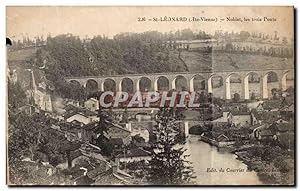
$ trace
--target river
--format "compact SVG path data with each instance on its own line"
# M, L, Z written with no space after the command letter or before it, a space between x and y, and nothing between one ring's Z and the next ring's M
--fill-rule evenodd
M192 165L194 168L195 176L197 176L195 180L196 184L201 185L259 185L263 184L259 179L255 171L247 171L247 166L239 160L236 159L236 155L225 151L223 152L220 151L215 147L203 142L199 141L199 136L195 135L190 135L187 139L186 144L183 146L188 150L184 153L190 155L188 160L193 163ZM225 172L219 172L222 168Z

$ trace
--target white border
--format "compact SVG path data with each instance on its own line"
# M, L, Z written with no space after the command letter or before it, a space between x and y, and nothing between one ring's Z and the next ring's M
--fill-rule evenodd
M235 0L228 0L224 1L220 0L198 1L194 0L173 0L169 1L165 0L149 0L145 1L137 0L128 0L124 1L120 0L107 0L103 2L100 2L96 0L64 0L51 0L47 1L31 0L2 0L0 3L0 23L1 35L2 43L0 43L0 56L1 60L0 75L0 88L1 92L0 101L0 110L1 124L0 138L1 142L0 151L0 163L1 167L0 178L0 190L6 190L10 189L6 186L6 166L5 161L6 155L5 134L6 122L5 124L6 118L6 75L5 67L6 65L6 50L4 42L4 38L6 37L5 26L5 17L6 19L5 7L9 5L53 5L51 6L58 5L106 5L104 6L113 5L151 5L153 6L166 5L173 6L171 5L182 6L192 5L211 6L231 6L229 5L238 6L244 5L247 6L251 6L255 5L259 6L266 6L293 5L298 8L297 19L297 27L299 23L299 0L272 0L268 1L256 0L247 1ZM299 155L299 136L300 129L297 129L297 154ZM34 188L26 187L21 190L46 189L50 188ZM211 189L215 190L228 189L233 189L231 188L199 188L202 189ZM297 103L297 119L300 120L299 108ZM297 155L297 172L299 172L299 157ZM251 188L257 190L263 190L266 188ZM299 185L299 174L297 174L297 182ZM300 67L298 65L297 70L298 75L299 73ZM77 190L84 190L87 188L77 188ZM61 190L66 190L69 188L58 188ZM109 190L118 189L116 188L106 188ZM181 188L170 188L165 189L182 189ZM128 190L132 188L123 188L121 189ZM297 90L299 89L299 83L297 83ZM297 91L297 99L299 97L299 92ZM191 190L196 188L183 188ZM297 49L297 55L299 55L299 49ZM244 188L235 188L239 190ZM94 188L97 189L104 189L102 188ZM299 79L299 76L296 77Z

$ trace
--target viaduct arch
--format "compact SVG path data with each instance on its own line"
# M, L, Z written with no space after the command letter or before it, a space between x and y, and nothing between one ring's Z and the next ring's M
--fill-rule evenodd
M226 99L232 99L234 93L238 93L242 99L251 99L252 95L259 97L257 98L267 99L271 96L270 91L275 88L284 91L291 85L290 81L292 81L291 77L294 73L294 68L289 68L285 69L275 69L253 70L225 71L205 72L207 71L199 72L162 73L142 74L115 75L113 76L93 76L71 77L64 78L69 82L75 82L85 87L86 89L88 81L92 81L97 83L98 90L103 91L111 90L118 91L123 91L127 89L124 86L124 81L131 81L131 91L167 91L173 89L181 90L182 84L178 84L179 78L183 79L184 89L191 92L198 91L204 91L208 93L214 93L215 89L221 89L219 98ZM110 88L106 87L108 83L112 84ZM217 77L219 82L214 82Z

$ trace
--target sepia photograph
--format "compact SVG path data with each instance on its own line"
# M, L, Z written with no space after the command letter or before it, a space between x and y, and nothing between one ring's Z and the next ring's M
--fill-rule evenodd
M294 18L295 10L293 6L131 6L6 6L6 119L6 185L11 186L287 186L295 186L296 164L295 103L295 49Z

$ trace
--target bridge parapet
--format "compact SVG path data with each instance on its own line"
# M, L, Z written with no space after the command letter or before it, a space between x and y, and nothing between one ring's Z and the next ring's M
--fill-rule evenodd
M112 75L110 76L93 76L71 77L65 77L66 81L70 82L75 81L86 88L87 81L91 80L96 81L98 90L104 91L104 85L107 80L112 80L115 84L115 91L122 91L123 87L122 83L126 78L132 81L133 91L140 91L141 89L140 83L142 78L150 80L151 84L150 91L159 91L159 86L158 81L164 76L168 81L168 89L174 89L179 88L175 85L179 77L183 77L186 81L185 88L191 92L195 91L194 84L194 80L195 76L201 76L205 82L205 88L202 90L206 90L209 93L213 93L213 78L218 76L221 77L222 83L224 86L224 93L223 98L230 99L232 98L231 87L230 88L231 83L230 79L232 75L238 75L240 79L241 83L241 97L245 99L249 99L249 80L248 76L251 74L256 74L260 79L260 90L262 98L269 98L268 81L268 75L274 72L278 79L278 88L283 90L287 90L287 73L294 73L294 68L287 68L283 69L274 69L252 70L221 71L217 71L185 72L163 73L141 74Z

